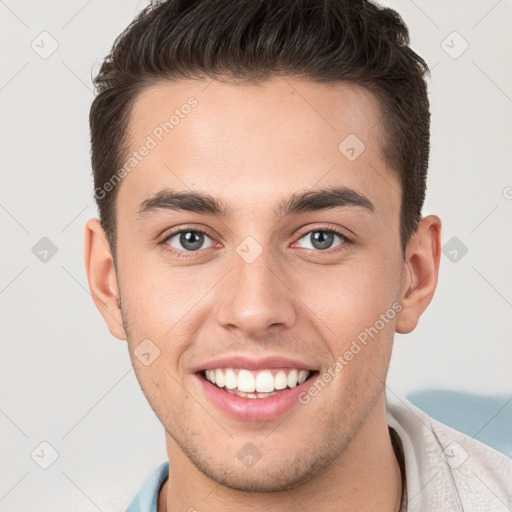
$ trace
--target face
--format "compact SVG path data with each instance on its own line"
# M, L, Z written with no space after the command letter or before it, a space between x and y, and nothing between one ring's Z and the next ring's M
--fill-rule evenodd
M363 430L376 420L376 410L383 402L383 391L402 294L404 262L399 239L400 184L396 173L385 164L381 146L384 135L378 103L371 93L353 84L321 85L290 78L276 78L259 85L235 85L211 81L164 82L146 89L135 102L129 124L130 155L137 151L138 159L119 186L117 202L117 287L121 300L123 333L112 322L111 331L120 337L126 336L135 372L148 401L166 430L168 452L184 454L201 473L235 489L269 491L298 486L344 456ZM176 110L172 128L164 124Z

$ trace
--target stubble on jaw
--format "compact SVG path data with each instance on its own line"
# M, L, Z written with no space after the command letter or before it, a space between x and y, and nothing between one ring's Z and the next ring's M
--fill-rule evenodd
M168 425L157 409L165 410L162 397L158 396L154 404L152 402L155 397L146 388L147 381L142 379L137 375L142 390L152 409L163 425L167 436L171 439L175 446L202 475L216 483L233 490L245 492L267 493L289 491L308 483L340 459L362 427L384 391L384 384L377 387L370 399L366 398L367 405L356 421L345 414L341 422L350 428L340 429L339 419L326 411L324 417L325 434L320 443L314 447L306 448L299 452L274 474L266 472L261 478L254 478L254 472L249 478L242 473L236 463L227 465L205 452L205 443L198 439L199 433L192 430L188 424L176 424L173 430L170 420ZM132 346L133 340L129 317L120 299L120 306L128 347ZM348 402L349 410L362 402L364 397L360 397L354 389ZM329 432L339 432L343 430L342 436L337 438L330 437ZM286 420L278 428L299 428L295 425L286 426ZM183 416L180 414L173 414L174 419ZM355 388L364 387L359 384ZM188 396L184 393L184 400Z
M203 475L217 483L231 489L244 492L269 493L291 491L307 483L316 478L339 459L343 457L343 453L349 448L351 443L358 433L383 392L383 387L368 405L363 414L355 424L350 418L346 418L346 424L351 426L341 438L335 439L328 436L327 432L336 431L339 427L338 420L331 417L329 426L320 444L309 450L299 453L284 466L279 468L279 472L257 480L241 476L240 472L233 464L229 467L224 466L211 457L205 457L204 452L200 445L193 443L194 435L185 437L191 441L184 449L183 444L178 443L180 448L192 463ZM278 428L298 428L283 425ZM168 431L166 432L176 441L175 437ZM185 425L185 432L189 431Z

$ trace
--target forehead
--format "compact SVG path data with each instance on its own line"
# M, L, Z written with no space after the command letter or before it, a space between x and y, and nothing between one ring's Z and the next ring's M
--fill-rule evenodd
M143 90L134 103L129 120L127 161L133 153L138 153L137 162L123 180L119 198L119 207L130 208L132 215L142 200L164 187L185 190L205 191L228 198L240 211L249 209L265 200L278 200L294 191L341 184L374 197L377 210L396 210L398 205L389 199L400 188L395 172L386 167L381 150L384 135L381 111L376 97L365 89L352 83L321 84L289 77L280 77L255 85L241 85L210 80L162 81ZM140 148L150 147L142 158Z

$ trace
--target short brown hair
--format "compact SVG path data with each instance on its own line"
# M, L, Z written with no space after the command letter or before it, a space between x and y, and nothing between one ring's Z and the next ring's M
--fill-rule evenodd
M386 163L399 174L401 186L400 236L403 255L410 236L417 229L425 196L430 143L430 115L425 74L431 74L425 61L410 48L408 28L396 11L364 0L168 0L161 3L153 3L141 12L117 39L94 80L98 93L90 109L91 158L95 189L104 193L95 195L102 224L116 262L116 187L104 194L105 185L123 164L127 151L126 133L131 109L139 92L160 80L231 77L234 83L241 81L257 83L279 75L295 76L320 83L350 81L371 90L379 101L386 138L382 149Z

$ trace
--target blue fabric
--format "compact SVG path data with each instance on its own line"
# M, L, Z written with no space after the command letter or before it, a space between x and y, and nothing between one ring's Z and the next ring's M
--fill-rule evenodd
M169 464L167 460L161 464L154 470L130 503L125 512L157 512L157 502L160 489L168 477L169 471Z
M417 391L406 396L407 399L435 419L486 444L512 458L512 395L494 395L482 396L463 392L435 389Z

